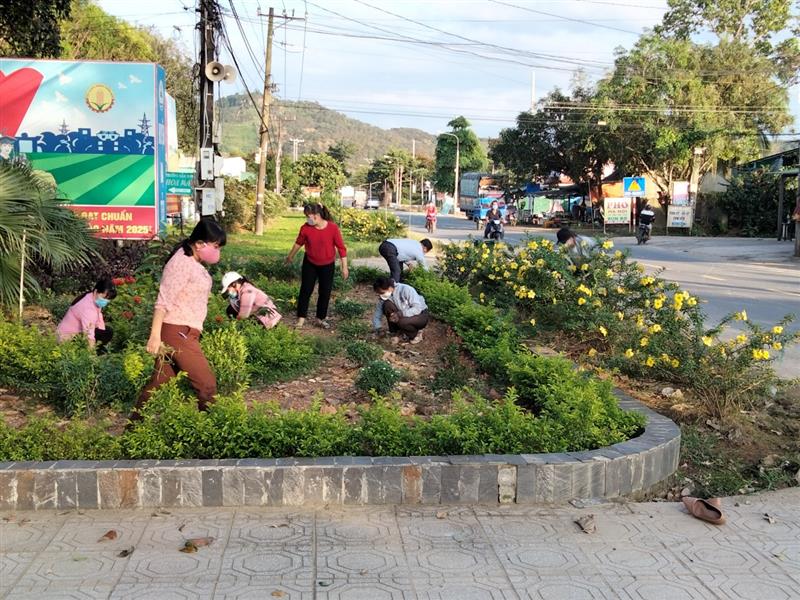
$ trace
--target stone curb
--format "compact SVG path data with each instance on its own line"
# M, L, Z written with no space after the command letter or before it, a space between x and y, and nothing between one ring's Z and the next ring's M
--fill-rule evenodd
M165 507L364 505L396 504L561 503L577 498L612 498L640 494L673 474L679 464L680 430L674 422L617 391L620 407L644 414L648 420L643 435L625 442L592 451L543 454L398 457L344 457L257 459L21 462L0 463L0 510L99 509Z

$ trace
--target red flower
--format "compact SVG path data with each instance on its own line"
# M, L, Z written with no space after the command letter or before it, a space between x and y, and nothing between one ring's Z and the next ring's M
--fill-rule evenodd
M130 276L126 276L125 279L125 283L131 284L135 283L136 279L134 277Z
M133 319L134 315L135 314L131 311L123 311L122 314L123 317L129 320Z
M125 279L123 278L114 278L113 280L112 278L112 283L116 286L123 286L125 283Z
M215 318L215 321L218 323L222 323L224 319L223 318L221 315L217 315Z
M137 304L141 304L142 300L143 299L139 296L134 296L133 299L134 303Z

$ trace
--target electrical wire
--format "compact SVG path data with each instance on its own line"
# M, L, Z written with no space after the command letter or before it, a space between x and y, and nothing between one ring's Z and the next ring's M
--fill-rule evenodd
M302 95L302 91L304 68L306 49L307 28L308 18L307 2L304 0L304 20L302 50L300 70L297 99L299 101ZM287 28L288 30L288 23Z

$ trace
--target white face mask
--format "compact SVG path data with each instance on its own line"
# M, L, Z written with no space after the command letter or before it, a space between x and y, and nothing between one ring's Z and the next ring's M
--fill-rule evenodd
M385 300L389 300L391 297L391 292L387 292L380 294L380 298L385 301Z
M308 225L313 226L315 225L315 221L313 217L309 216L306 220Z

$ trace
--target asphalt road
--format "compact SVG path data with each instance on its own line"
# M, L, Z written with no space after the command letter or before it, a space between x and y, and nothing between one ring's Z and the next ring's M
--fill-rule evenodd
M644 246L637 246L635 237L615 237L615 248L630 249L631 255L651 272L663 269L661 276L677 283L703 301L703 308L712 325L732 312L746 310L751 321L770 326L787 314L800 315L800 260L791 258L793 249L790 242L779 243L774 240L739 238L691 238L679 236L656 236ZM463 241L471 237L482 238L482 232L462 216L439 216L437 231L432 238L443 241ZM787 350L775 367L783 378L800 377L800 343ZM506 228L506 242L515 245L530 235L555 240L555 230L524 227ZM423 214L398 212L398 216L409 224L411 230L419 234L425 234ZM800 330L800 323L795 322L790 329ZM603 230L598 230L596 235L601 236ZM738 332L732 328L733 336Z

